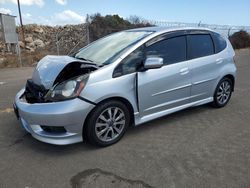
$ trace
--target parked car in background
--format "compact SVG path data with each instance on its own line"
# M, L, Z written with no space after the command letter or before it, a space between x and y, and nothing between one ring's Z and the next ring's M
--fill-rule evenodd
M88 141L95 145L106 146L113 144L120 140L124 134L128 126L132 125L136 126L146 122L186 108L211 103L216 107L224 107L229 101L234 88L236 73L234 58L235 54L229 41L219 34L211 30L203 28L171 28L149 27L118 32L98 40L83 48L72 57L66 56L47 56L41 59L34 71L31 79L27 80L26 87L17 93L14 104L15 111L23 126L32 136L41 141L53 144L64 145L84 141Z

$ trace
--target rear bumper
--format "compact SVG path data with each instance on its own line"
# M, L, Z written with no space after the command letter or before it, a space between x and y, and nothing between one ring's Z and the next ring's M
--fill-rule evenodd
M14 109L21 123L23 128L28 132L35 138L41 141L52 144L61 145L65 145L80 142L82 141L82 128L85 120L88 114L94 107L94 105L77 98L72 100L64 101L60 102L44 103L39 103L31 104L27 103L23 97L24 89L23 89L16 94L14 105ZM44 130L41 126L58 127L63 127L65 130L65 132L49 132Z

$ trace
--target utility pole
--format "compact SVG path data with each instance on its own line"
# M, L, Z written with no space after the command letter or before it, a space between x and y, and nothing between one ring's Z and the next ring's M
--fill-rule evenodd
M22 17L21 12L20 4L19 0L17 0L19 15L21 28L22 38L22 40L26 48L26 44L24 34L24 29L22 21Z

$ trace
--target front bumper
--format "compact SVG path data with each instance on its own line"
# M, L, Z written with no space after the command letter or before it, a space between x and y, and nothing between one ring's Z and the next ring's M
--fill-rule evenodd
M66 101L59 102L45 103L37 103L33 104L27 103L23 96L25 90L23 89L16 94L14 105L14 109L24 129L28 132L35 138L43 142L59 145L65 145L80 142L82 141L82 131L83 125L88 113L94 108L94 105L86 102L78 98ZM58 127L63 127L65 130L65 132L49 132L44 130L41 126Z

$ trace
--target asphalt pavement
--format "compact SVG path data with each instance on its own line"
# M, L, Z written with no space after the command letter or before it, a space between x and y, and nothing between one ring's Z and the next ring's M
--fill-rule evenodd
M250 50L245 49L236 52L236 63L238 68L236 86L230 102L225 108L215 109L208 105L192 108L158 119L137 127L130 128L121 141L114 145L104 148L97 148L85 143L76 144L65 146L56 146L40 142L34 139L22 129L12 110L12 103L15 95L24 85L27 78L31 77L33 68L16 68L0 69L0 188L37 188L44 187L48 188L79 187L95 187L100 188L105 187L110 188L115 187L163 187L172 188L195 187L199 188L203 187L226 188L230 187L241 188L250 188Z

